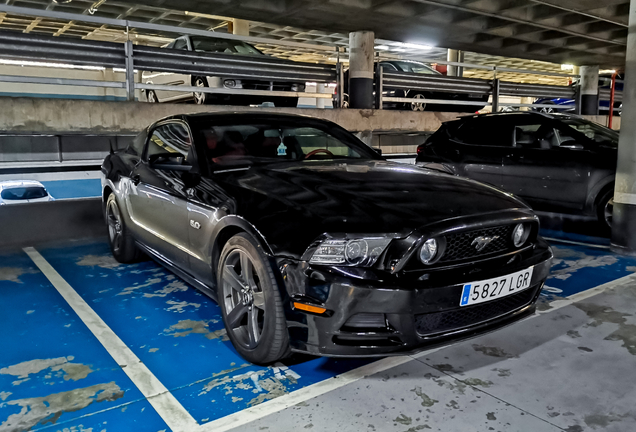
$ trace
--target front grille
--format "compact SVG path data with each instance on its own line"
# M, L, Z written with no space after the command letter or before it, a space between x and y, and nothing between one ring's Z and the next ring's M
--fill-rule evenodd
M292 83L282 82L257 81L256 81L254 80L242 80L242 89L259 90L270 90L270 84L272 84L272 89L275 91L291 91Z
M514 225L504 225L495 227L470 231L454 234L450 234L446 236L446 248L444 253L439 262L446 262L455 261L512 250L513 246L511 237ZM473 241L479 236L490 237L498 236L497 238L489 243L484 249L478 251Z
M497 300L472 306L467 306L456 309L440 312L416 315L415 320L416 331L420 335L426 335L458 329L476 324L493 319L499 316L507 314L528 304L532 301L535 291L534 286L523 291Z

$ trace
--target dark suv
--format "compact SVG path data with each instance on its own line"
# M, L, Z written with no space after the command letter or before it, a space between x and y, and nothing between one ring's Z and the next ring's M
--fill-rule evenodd
M538 210L595 216L605 225L611 225L614 184L617 156L618 132L576 116L530 112L513 113L499 113L466 117L446 123L423 144L418 147L417 162L435 162L442 163L456 174L491 184L509 191L522 198Z

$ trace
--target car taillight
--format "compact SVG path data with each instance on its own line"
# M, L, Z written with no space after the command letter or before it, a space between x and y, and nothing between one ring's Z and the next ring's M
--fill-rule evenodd
M425 145L426 144L422 144L417 147L417 153L418 155L424 151Z

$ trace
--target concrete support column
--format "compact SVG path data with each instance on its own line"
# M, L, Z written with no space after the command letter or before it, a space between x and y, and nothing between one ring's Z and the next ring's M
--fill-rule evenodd
M581 80L580 84L581 92L581 114L586 115L598 115L598 103L599 105L598 92L599 66L581 66L580 69Z
M630 255L636 255L636 122L632 120L636 118L636 0L631 0L629 15L629 30L627 42L625 77L623 92L623 105L621 119L630 119L622 123L620 132L617 162L617 170L615 183L612 228L611 245L613 251Z
M326 99L322 98L316 98L316 108L323 109L325 108L325 103ZM325 84L323 83L318 83L317 85L316 92L319 93L325 93Z
M452 62L463 62L463 58L464 56L462 51L458 50L448 49L447 52L447 61ZM463 75L463 67L459 66L449 65L447 67L447 76L451 76L462 77Z
M229 23L228 23L231 28L231 30L232 34L236 35L245 36L249 36L249 20L233 19L233 21Z
M349 100L351 108L372 109L374 104L373 91L374 65L374 33L370 31L360 31L358 32L350 32L349 37Z

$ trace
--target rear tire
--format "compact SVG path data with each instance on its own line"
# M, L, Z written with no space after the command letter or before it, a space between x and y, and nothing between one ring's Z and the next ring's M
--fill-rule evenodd
M159 103L159 100L154 90L147 90L146 96L149 103Z
M194 92L193 95L195 104L200 105L204 105L208 103L211 95L207 93L199 92ZM208 87L208 83L206 77L195 77L193 80L193 86L198 87Z
M611 229L612 221L613 206L614 202L613 198L614 194L614 190L612 186L612 188L603 193L597 205L597 217L601 225L606 228Z
M120 209L114 194L111 193L108 197L105 210L105 216L108 232L109 245L114 258L121 263L132 263L138 261L142 255L133 238L126 226Z
M242 357L254 364L267 365L286 357L290 354L289 336L278 284L271 264L256 241L246 233L239 233L231 238L225 245L221 253L217 270L217 295L227 333L234 347Z

